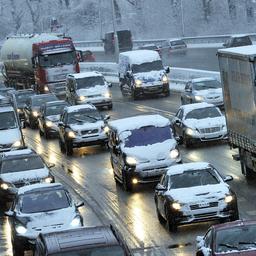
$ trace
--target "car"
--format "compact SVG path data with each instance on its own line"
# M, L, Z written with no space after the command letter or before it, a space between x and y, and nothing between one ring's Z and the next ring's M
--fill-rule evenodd
M83 105L71 106L65 108L61 116L59 124L59 143L61 151L66 153L68 155L73 155L73 149L92 145L101 145L105 147L107 144L108 140L106 127L108 116L103 117L96 108L95 106L88 104Z
M154 196L157 216L160 223L166 223L169 231L173 232L177 231L178 225L188 224L197 222L201 222L213 220L228 221L233 221L239 219L239 215L236 196L229 186L226 182L232 180L232 176L227 176L223 178L221 174L217 171L215 167L209 163L205 162L195 162L193 163L187 163L169 167L165 175L163 175L160 182L156 187Z
M76 105L89 103L94 105L99 108L106 107L111 110L113 106L112 99L112 95L109 89L111 85L110 83L107 83L103 75L98 72L93 71L91 72L83 72L75 74L68 74L66 82L66 100L72 105Z
M181 93L181 104L185 104L194 103L204 102L211 103L221 108L225 107L224 106L223 95L222 84L216 79L212 77L203 77L201 78L196 78L191 80L187 82L185 86L185 90Z
M134 51L130 51L124 52L119 54L119 61L118 65L119 73L119 84L121 92L123 96L129 96L135 100L142 96L150 95L153 96L159 95L170 96L169 79L167 75L170 71L169 67L164 68L162 61L159 55L156 51L150 50L136 50Z
M139 47L140 50L153 50L159 53L160 57L161 55L161 51L160 47L156 46L158 45L152 44L145 44Z
M197 249L196 256L237 256L251 256L256 255L256 243L255 245L256 237L256 220L237 220L237 221L221 224L214 225L210 227L204 236L197 236Z
M226 41L223 45L223 47L227 48L234 47L238 47L243 46L252 45L252 42L250 36L246 35L236 35L232 36L226 40Z
M155 183L159 181L162 174L164 174L169 166L176 164L181 162L181 157L177 145L177 143L172 134L169 119L159 115L141 115L115 120L108 123L109 149L110 147L110 160L112 167L115 181L122 183L124 190L128 191L132 191L137 184Z
M119 232L114 226L110 225L111 226L84 227L62 231L58 231L49 233L41 233L37 239L35 245L35 249L34 256L66 255L72 255L76 256L81 255L114 256L129 256L133 255L127 245L125 241Z
M65 107L68 106L68 103L62 100L58 101L47 102L43 105L40 110L40 114L38 117L38 122L39 132L40 136L44 136L47 139L51 137L58 136L59 132L58 123L60 119L60 115L61 115Z
M30 126L30 128L34 129L37 128L38 124L38 117L40 114L40 109L43 104L47 102L53 101L57 101L58 99L55 94L42 94L38 95L35 95L30 97L27 101L24 111L26 124Z
M179 137L179 141L184 143L185 146L188 147L198 142L216 141L227 140L228 138L226 121L225 117L222 113L219 108L212 104L204 103L196 103L183 105L180 107L172 120L172 125L174 132L175 136Z
M9 95L7 94L16 90L15 89L11 87L0 87L0 95L5 97Z
M43 160L34 150L28 148L26 149L14 150L9 152L1 153L0 158L0 200L4 203L12 201L15 196L17 192L18 188L29 184L40 183L53 183L55 180L50 170L51 166L47 166L47 165Z
M8 91L7 94L8 96L12 96L13 95L15 97L17 105L17 111L19 115L19 117L21 121L25 121L25 118L24 109L26 105L26 103L29 98L30 97L36 94L34 90L30 89L24 89L22 90L18 90Z
M165 41L164 41L161 46L161 48L160 46L161 52L169 54L174 52L178 52L183 53L185 49L186 51L187 46L183 39L169 39Z
M54 183L52 184L36 184L25 186L19 189L16 195L13 203L9 211L5 212L5 215L8 216L8 221L10 225L10 229L13 252L13 256L23 256L25 250L31 249L34 242L39 234L40 233L64 230L70 228L75 228L83 226L83 219L78 210L78 208L85 204L82 203L76 204L68 191L61 183Z

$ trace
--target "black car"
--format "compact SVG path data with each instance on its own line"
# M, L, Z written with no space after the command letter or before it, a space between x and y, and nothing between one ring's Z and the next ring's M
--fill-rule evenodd
M66 107L63 113L61 116L59 124L59 143L61 151L66 153L68 155L73 155L73 149L92 145L99 145L106 146L108 142L107 132L106 127L106 122L109 116L103 117L96 108L95 106L88 104L80 105Z
M25 120L24 107L25 109L26 103L30 97L36 94L34 90L30 89L22 89L24 90L20 90L14 91L16 90L10 91L8 91L7 95L14 95L15 99L16 99L17 107L17 111L19 115L20 120L23 121Z
M77 228L83 226L83 219L78 210L78 208L84 205L83 202L76 204L68 191L61 183L54 183L52 184L37 184L25 186L19 189L17 193L11 208L5 215L9 217L8 220L10 225L12 246L14 256L24 256L24 251L31 249L32 245L40 233L65 230L69 228Z
M38 116L38 120L39 132L42 137L44 135L47 140L50 136L57 136L58 134L58 123L60 119L60 115L61 115L65 107L68 106L68 103L64 101L54 101L52 102L48 102L44 104L41 108L39 118Z
M34 256L43 256L58 255L67 256L72 254L73 256L84 255L111 256L128 256L132 255L132 254L126 243L117 229L111 225L109 226L86 227L71 229L63 231L59 231L48 233L40 234L36 241Z
M40 114L40 109L43 104L47 102L60 100L53 94L39 94L41 95L36 95L32 96L28 99L24 110L25 116L25 122L33 129L37 128L38 124L38 117Z
M223 45L225 48L236 47L251 45L252 45L252 42L249 36L247 35L244 35L240 36L233 36L228 39L227 40Z

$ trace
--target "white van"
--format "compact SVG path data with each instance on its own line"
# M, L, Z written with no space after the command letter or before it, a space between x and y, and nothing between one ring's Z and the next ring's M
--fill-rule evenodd
M169 96L169 80L167 74L169 71L169 67L165 68L163 66L162 61L157 51L149 50L137 50L135 51L130 51L124 52L119 54L119 79L120 87L122 94L130 96L134 99L136 99L140 96L147 95L151 95L164 94L165 96Z
M104 77L101 73L92 71L94 72L85 72L73 74L68 74L66 82L66 99L71 105L86 104L90 103L97 107L107 107L108 109L112 109L112 96L109 87L112 85L109 83L107 83Z

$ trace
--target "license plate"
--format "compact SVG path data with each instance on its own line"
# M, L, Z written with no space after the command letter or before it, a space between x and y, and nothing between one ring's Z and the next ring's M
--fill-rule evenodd
M204 203L199 203L199 208L202 208L209 207L209 203L207 202L202 202Z
M208 139L218 137L214 134L207 134L209 135L205 134L204 137L206 138L210 138Z

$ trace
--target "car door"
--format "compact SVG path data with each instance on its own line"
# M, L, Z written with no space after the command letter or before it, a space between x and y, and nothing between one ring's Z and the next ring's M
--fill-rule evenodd
M183 125L182 121L183 119L184 111L181 107L176 114L172 122L173 122L173 128L175 136L182 136L183 132Z
M66 115L68 115L66 111L64 111L60 118L60 123L62 124L59 124L59 136L61 141L64 142L65 142L65 128L67 121L68 116Z
M185 86L183 101L185 105L186 104L192 103L192 82L188 82Z
M157 205L158 209L162 216L165 216L165 196L166 198L165 194L167 190L168 189L168 185L169 175L165 174L164 174L161 179L160 184L162 187L166 189L166 190L161 190L157 191Z

